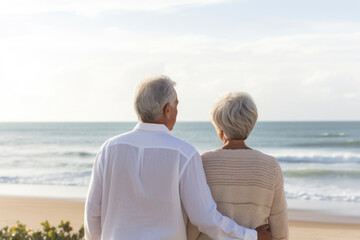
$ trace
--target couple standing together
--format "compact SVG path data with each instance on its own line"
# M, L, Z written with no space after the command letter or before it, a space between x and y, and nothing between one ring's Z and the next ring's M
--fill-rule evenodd
M221 148L204 153L200 156L193 146L171 135L171 131L176 123L178 100L173 81L164 75L147 79L138 86L135 96L134 104L140 123L130 132L111 138L104 143L95 160L85 207L85 237L89 240L176 240L211 239L278 240L288 239L288 229L286 203L284 192L282 171L276 159L246 146L245 142L257 120L257 109L251 97L244 93L229 93L214 104L211 114L211 119L223 144Z

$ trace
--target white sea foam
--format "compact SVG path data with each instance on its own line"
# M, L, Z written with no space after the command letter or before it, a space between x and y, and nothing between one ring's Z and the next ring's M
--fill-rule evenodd
M315 200L337 201L352 202L360 202L360 190L355 190L351 188L343 189L338 188L334 187L330 187L328 188L314 185L306 184L301 186L299 185L291 185L285 184L285 190L286 198L292 199Z
M280 161L287 162L305 162L303 163L310 162L317 162L325 164L330 163L344 163L349 162L360 163L360 152L340 151L333 151L317 149L294 149L288 148L290 149L263 149L264 152L275 157Z

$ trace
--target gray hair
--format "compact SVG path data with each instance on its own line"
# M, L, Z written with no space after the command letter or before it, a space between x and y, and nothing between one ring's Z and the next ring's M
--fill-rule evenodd
M210 115L211 115L211 119L216 128L223 131L225 138L231 140L243 140L247 139L247 138L254 127L258 117L257 110L256 106L251 96L244 92L234 93L230 92L221 97L213 106Z
M163 113L163 109L168 102L173 106L175 106L176 96L176 92L174 86L177 84L167 76L161 75L159 76L152 76L147 78L142 82L138 86L135 94L134 105L135 110L140 121L146 122L151 121L155 121L161 118Z

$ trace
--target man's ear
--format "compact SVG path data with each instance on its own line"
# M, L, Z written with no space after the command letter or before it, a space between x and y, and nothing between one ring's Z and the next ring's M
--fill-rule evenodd
M170 111L170 103L168 103L164 106L163 111L163 115L167 118L168 118Z

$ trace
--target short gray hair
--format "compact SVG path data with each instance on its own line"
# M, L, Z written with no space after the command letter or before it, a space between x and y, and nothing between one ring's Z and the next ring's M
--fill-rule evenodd
M216 128L223 131L225 138L231 140L243 140L247 139L247 138L254 127L258 117L257 108L251 96L244 92L234 93L230 92L221 97L213 106L210 115L211 115L211 119Z
M151 76L147 78L142 82L138 86L135 94L134 103L134 107L138 117L140 121L146 122L149 121L155 121L161 118L163 113L163 109L168 102L173 106L175 106L176 96L176 92L174 86L177 84L167 76L161 75L159 76Z

